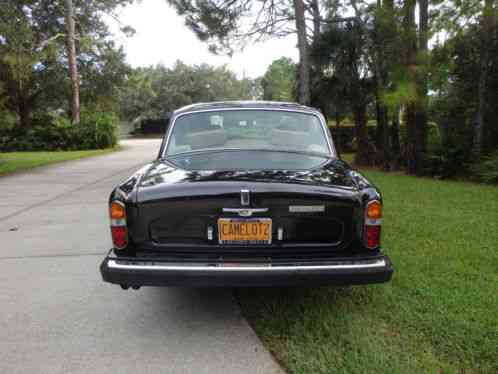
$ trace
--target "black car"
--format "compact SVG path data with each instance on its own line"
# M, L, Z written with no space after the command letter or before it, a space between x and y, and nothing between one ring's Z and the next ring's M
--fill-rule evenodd
M143 167L111 193L109 203L113 248L100 266L104 281L119 284L124 288L146 286L270 286L379 283L391 280L393 268L387 256L382 253L380 243L382 212L382 198L376 187L337 156L330 132L320 111L297 104L255 101L251 102L221 102L191 105L175 111L155 161Z

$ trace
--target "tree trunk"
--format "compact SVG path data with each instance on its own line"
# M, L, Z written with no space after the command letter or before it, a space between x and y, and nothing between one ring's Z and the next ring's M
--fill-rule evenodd
M406 169L409 174L416 174L417 168L416 145L416 113L415 104L412 102L407 105L405 111L406 126L407 136L406 135L407 143L405 149L404 156L406 160Z
M383 101L383 95L387 89L386 82L388 79L388 72L392 70L397 56L393 56L393 36L396 32L394 27L395 23L394 6L393 0L377 0L377 10L375 22L376 33L374 62L376 82L377 123L378 128L377 141L378 148L383 152L379 155L382 160L384 170L391 170L392 153L389 130L389 110Z
M334 140L334 144L339 157L340 156L341 148L342 147L341 140L340 131L341 133L340 126L341 116L339 111L337 110L335 110L335 119L337 132L337 136Z
M370 146L368 138L367 125L367 120L366 105L360 103L354 107L353 112L355 124L355 133L357 145L357 151L355 157L355 163L359 165L370 165Z
M299 58L299 70L298 93L298 99L300 104L306 105L310 105L310 63L306 30L305 13L303 0L293 0L295 15L296 26L298 42Z
M377 107L377 132L378 150L379 150L378 154L379 160L382 165L383 169L387 171L390 170L391 153L390 146L389 138L388 115L388 108L380 102L378 102Z
M341 119L341 115L340 113L337 109L335 112L335 116L336 126L338 129L340 126Z
M30 108L26 101L24 97L19 94L19 96L17 102L17 106L16 110L19 117L19 123L22 128L27 128L30 126L31 122L31 115L30 117L31 112Z
M399 158L400 149L399 128L400 123L399 116L399 108L395 108L393 115L391 131L391 139L392 149L394 156L394 158L398 157Z
M415 0L404 0L403 11L403 26L406 40L404 46L403 62L413 84L417 83L416 70L417 36L415 22ZM404 151L404 156L406 160L406 169L408 173L415 174L417 170L416 121L416 104L417 98L413 96L405 108L407 136L407 140Z
M75 32L74 13L72 0L65 0L67 38L66 38L68 57L68 61L72 92L71 110L73 123L79 123L80 119L79 83L76 58L75 37Z
M479 73L477 96L477 109L474 121L473 138L472 157L474 162L478 162L482 155L482 141L484 129L484 121L485 99L487 78L489 69L489 51L493 30L494 23L493 0L485 0L482 22L481 35L480 75Z
M378 87L377 90L375 97L376 111L376 122L375 141L375 145L377 149L378 150L382 150L382 140L384 128L383 117L378 91Z
M417 71L418 72L417 87L418 94L417 101L415 119L415 153L416 168L415 173L419 175L422 173L423 162L423 158L426 151L427 139L427 99L428 81L427 77L428 71L428 12L428 0L419 0L419 50L418 52L420 61Z
M319 1L317 0L311 0L311 10L313 22L313 42L315 42L319 39L320 35L321 27L321 18L319 5Z

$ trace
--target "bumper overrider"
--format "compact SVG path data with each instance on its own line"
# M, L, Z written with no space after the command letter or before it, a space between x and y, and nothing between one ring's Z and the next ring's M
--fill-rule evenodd
M183 260L163 258L159 259L127 257L116 257L111 250L100 266L101 273L104 281L128 287L153 286L219 287L253 287L276 286L319 285L346 285L376 283L382 283L390 280L393 272L393 267L388 257L381 254L375 256L326 259L301 261L277 260L260 260L205 260L201 261L193 260Z

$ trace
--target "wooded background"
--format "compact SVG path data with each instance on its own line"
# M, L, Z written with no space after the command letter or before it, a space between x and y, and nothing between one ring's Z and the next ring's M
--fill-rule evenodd
M498 179L498 80L497 5L495 0L387 0L369 1L347 0L168 0L189 27L214 53L229 54L251 43L295 34L299 57L297 64L285 56L273 62L264 76L256 79L239 78L226 67L188 66L179 61L173 67L157 66L132 68L126 63L124 51L116 45L103 17L118 18L117 9L134 1L112 0L87 1L79 0L41 1L3 0L0 10L0 150L76 149L82 147L80 138L89 136L98 140L84 147L105 147L114 144L119 118L139 126L143 120L160 120L180 106L192 103L219 100L259 99L297 102L319 108L326 116L341 151L355 151L355 163L420 175L473 178L495 183ZM134 29L122 24L122 32L132 38Z

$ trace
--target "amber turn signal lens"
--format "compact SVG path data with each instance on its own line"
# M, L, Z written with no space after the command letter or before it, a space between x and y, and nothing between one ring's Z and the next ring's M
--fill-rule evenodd
M376 200L369 203L368 202L367 211L367 218L372 219L378 219L382 218L382 206L380 202Z
M110 206L110 215L111 219L124 219L126 214L124 206L121 203L117 202L112 202Z

